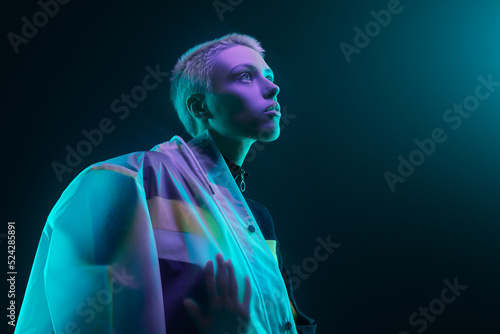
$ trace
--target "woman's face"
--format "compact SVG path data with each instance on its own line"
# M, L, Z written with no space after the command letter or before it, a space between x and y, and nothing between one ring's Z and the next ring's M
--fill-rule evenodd
M274 74L259 53L248 47L237 45L223 51L215 58L212 74L212 93L206 96L207 107L212 115L208 120L208 126L222 135L236 139L242 139L249 138L262 141L275 141L279 136L280 132L279 121L281 116L280 107L276 100L280 89L274 82ZM274 105L274 110L268 109Z

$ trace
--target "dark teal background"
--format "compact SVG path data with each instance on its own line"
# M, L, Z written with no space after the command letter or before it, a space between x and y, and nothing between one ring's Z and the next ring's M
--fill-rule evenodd
M497 333L500 329L499 305L500 257L500 86L455 131L442 118L445 111L474 93L480 75L500 81L500 1L459 1L401 0L401 13L392 16L391 21L348 64L339 46L342 41L353 45L355 29L374 19L369 12L386 9L388 1L243 1L220 19L211 1L69 1L16 55L6 37L9 32L20 34L23 15L29 18L41 8L35 1L4 1L1 12L2 52L2 182L2 218L0 232L5 234L8 220L17 222L17 301L19 305L46 217L63 190L78 173L92 163L133 151L146 150L176 134L188 139L168 99L168 82L164 82L122 121L110 109L111 102L142 82L147 67L159 64L162 71L169 71L183 52L194 45L233 32L247 33L260 40L281 89L278 100L295 118L285 125L278 141L268 144L243 166L249 173L246 195L270 208L287 265L299 265L314 253L318 237L342 244L294 291L301 310L318 321L318 333L419 333L407 322L410 315L440 296L446 278L469 287L426 328L425 333ZM55 161L64 162L66 144L74 148L83 139L82 130L95 128L102 118L111 118L116 128L60 183L50 165ZM413 140L429 138L433 129L442 128L449 137L392 193L383 175L387 170L397 173L399 154L406 158L416 147Z

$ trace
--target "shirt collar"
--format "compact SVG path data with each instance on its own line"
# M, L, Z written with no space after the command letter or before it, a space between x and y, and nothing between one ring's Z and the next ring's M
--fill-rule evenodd
M249 175L249 173L244 170L243 169L242 167L236 164L222 154L223 157L228 166L229 169L234 178L237 179L242 173L243 172L245 180Z

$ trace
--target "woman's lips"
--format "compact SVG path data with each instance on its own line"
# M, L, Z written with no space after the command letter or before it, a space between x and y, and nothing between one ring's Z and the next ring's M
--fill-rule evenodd
M269 115L279 117L281 116L281 113L279 111L275 110L271 110L264 113L267 115Z

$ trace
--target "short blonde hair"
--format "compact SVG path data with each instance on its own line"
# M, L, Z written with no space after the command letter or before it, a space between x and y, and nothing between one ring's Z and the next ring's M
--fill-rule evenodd
M201 93L212 93L211 81L212 71L214 60L219 53L233 46L240 45L248 47L256 51L263 57L265 51L261 46L259 41L252 37L245 34L232 33L222 37L203 43L196 45L184 53L178 60L171 73L171 78L170 97L179 118L186 130L192 137L196 137L200 132L195 119L189 112L186 105L187 98L192 94Z

